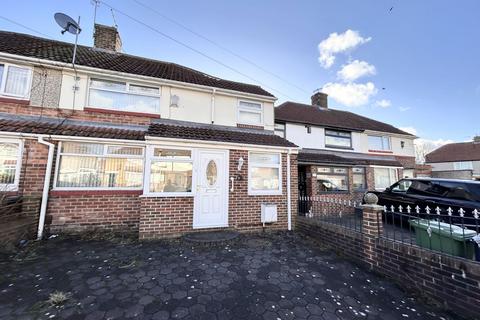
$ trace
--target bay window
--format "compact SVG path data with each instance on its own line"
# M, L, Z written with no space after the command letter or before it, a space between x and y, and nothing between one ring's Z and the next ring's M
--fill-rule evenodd
M348 168L340 167L317 167L317 173L316 177L317 181L318 193L333 192L346 192L349 190L348 183Z
M187 193L192 194L192 177L193 169L192 150L175 149L171 149L156 147L151 151L150 160L149 193L163 193L172 195L176 193L184 194Z
M157 114L160 110L160 88L156 87L146 86L125 82L97 79L91 78L89 85L89 92L88 105L92 107L115 110L118 111L137 112Z
M326 129L325 132L325 146L327 147L340 148L344 148L348 149L352 147L351 134L351 132L349 132L333 130Z
M60 145L58 161L58 167L55 187L61 189L141 189L143 181L143 147L135 146L111 145L90 143L62 142Z
M263 107L261 103L240 100L238 106L238 123L242 124L263 126Z
M0 191L9 191L16 190L18 187L21 159L21 153L22 145L20 141L14 140L0 140Z
M0 95L9 96L22 99L26 99L29 97L31 77L31 69L27 67L23 67L14 65L0 63Z
M281 154L273 153L263 153L251 152L249 155L249 177L248 181L249 185L249 194L281 194Z
M368 139L368 144L369 150L378 151L391 151L391 144L390 137L386 136L370 136L369 134Z
M375 189L379 190L383 190L392 185L398 180L397 171L397 169L393 168L389 168L375 167L374 169L374 173Z

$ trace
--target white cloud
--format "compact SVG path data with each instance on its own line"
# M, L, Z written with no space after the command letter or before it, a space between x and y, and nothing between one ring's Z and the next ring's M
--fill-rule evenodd
M411 109L410 107L399 107L399 111L402 112L403 112L407 111Z
M351 83L327 83L322 87L322 91L327 94L333 99L338 102L348 107L356 107L364 105L368 103L371 96L375 95L378 91L375 86L372 82L368 82L363 84Z
M375 102L375 106L383 108L387 108L391 106L391 101L386 99L381 99L383 100L378 100Z
M371 40L372 37L364 38L360 35L358 31L354 31L349 29L343 33L339 34L335 32L330 34L329 37L321 41L318 46L319 52L320 52L319 61L322 66L327 69L331 67L334 63L335 59L335 54L343 52L354 49L354 48Z
M415 135L417 135L417 130L413 127L399 127L399 129L408 133Z
M355 60L347 64L342 66L342 68L337 72L337 76L344 81L348 82L352 82L361 77L372 75L376 75L376 67L364 61Z

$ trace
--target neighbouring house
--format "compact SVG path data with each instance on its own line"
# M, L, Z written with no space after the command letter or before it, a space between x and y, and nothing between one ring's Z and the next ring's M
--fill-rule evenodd
M425 163L431 165L431 176L437 178L444 178L476 180L480 180L480 136L476 136L471 142L452 143L442 146L431 152L425 156Z
M95 24L95 47L78 46L76 66L72 67L73 44L0 30L0 188L5 196L40 197L42 206L38 210L40 235L45 227L52 232L78 232L88 230L105 230L138 234L141 239L175 236L191 231L226 227L238 230L291 229L294 222L297 193L297 146L274 134L274 96L258 86L225 80L179 65L120 53L121 42L117 29Z
M414 140L416 137L393 126L349 112L332 109L328 107L328 96L324 93L318 92L313 95L311 104L306 104L291 102L285 102L275 108L275 130L276 134L298 145L302 148L298 156L299 192L302 196L334 195L338 198L348 200L359 200L367 189L383 190L402 177L413 177L415 166Z

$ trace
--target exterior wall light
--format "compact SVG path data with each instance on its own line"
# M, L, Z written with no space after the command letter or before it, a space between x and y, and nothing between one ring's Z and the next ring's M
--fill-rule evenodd
M170 107L178 108L179 106L178 107L179 100L179 96L177 95L173 95L172 97L171 95L170 102Z
M404 148L405 146L405 141L401 141L401 148Z
M237 170L240 171L241 171L242 167L244 163L244 161L243 157L240 157L238 160L238 165Z

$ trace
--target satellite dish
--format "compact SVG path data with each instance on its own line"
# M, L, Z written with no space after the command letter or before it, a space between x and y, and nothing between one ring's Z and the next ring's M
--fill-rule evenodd
M69 33L77 35L81 32L81 28L77 22L67 15L62 13L55 13L54 17L57 24L64 30L60 32L63 34L68 31Z

